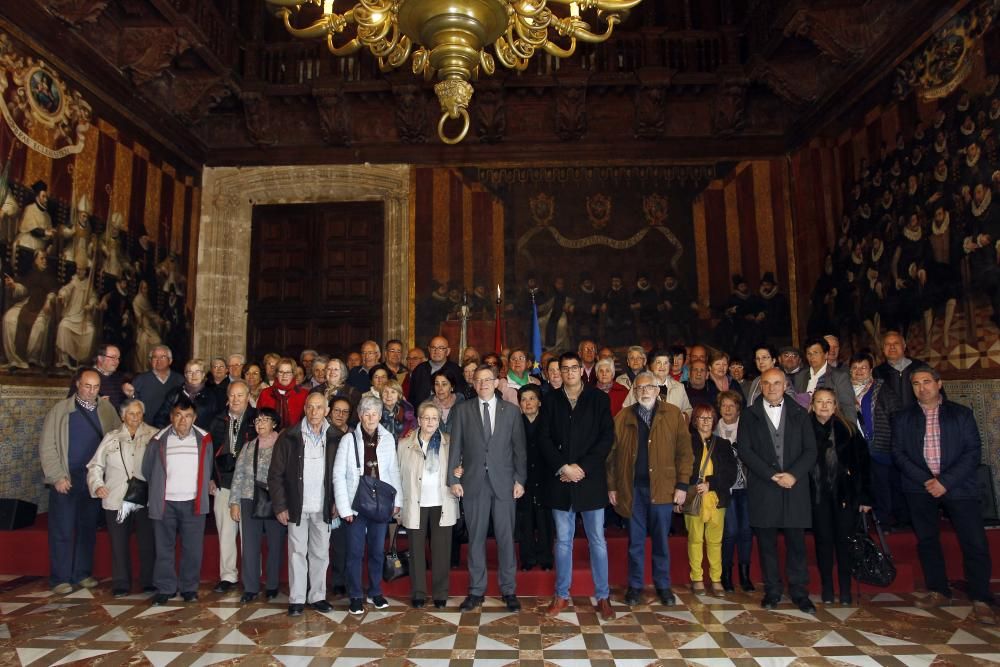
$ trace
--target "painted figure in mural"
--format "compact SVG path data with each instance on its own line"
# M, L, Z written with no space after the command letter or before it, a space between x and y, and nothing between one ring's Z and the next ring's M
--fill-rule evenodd
M650 282L649 277L644 271L637 276L636 286L631 295L630 306L634 313L638 326L640 340L648 340L655 345L657 333L659 295Z
M122 352L123 359L131 359L130 353L133 347L134 333L134 320L131 310L131 297L128 290L128 281L122 277L115 284L110 291L103 295L100 307L103 314L101 326L101 340L116 345Z
M538 304L539 326L542 335L543 349L558 354L572 349L572 344L569 323L567 314L573 310L573 299L566 295L564 279L560 276L554 279L551 297Z
M78 268L81 264L90 264L90 260L93 256L93 246L91 222L91 205L89 197L82 195L76 208L71 215L72 219L70 225L61 229L60 234L63 240L62 260L66 262L75 264Z
M28 369L30 364L44 365L44 347L47 340L53 300L58 286L57 278L47 271L48 266L45 251L37 250L34 255L33 269L25 276L16 280L10 276L4 276L4 285L12 291L11 298L13 304L3 316L3 346L9 368Z
M618 347L630 344L634 341L635 331L635 324L629 302L629 295L625 290L621 274L616 272L611 275L611 288L605 295L601 309L605 316L605 340L609 346Z
M573 315L573 327L577 343L584 339L595 339L599 337L599 321L601 297L597 292L590 272L582 272L580 276L580 284L570 309Z
M167 345L174 349L188 349L188 323L185 308L185 299L178 289L177 285L172 285L170 290L160 309L160 315L164 325L163 337Z
M114 284L131 272L131 266L124 247L125 223L123 216L115 211L112 215L107 229L101 240L101 252L103 259L102 269L103 275L103 289L111 289Z
M21 209L12 191L8 189L6 194L0 207L0 243L5 254L12 246L18 233L17 216Z
M51 218L48 208L48 185L41 180L32 185L34 200L23 211L16 241L16 251L12 258L19 276L30 272L35 251L46 250L54 234Z
M133 314L135 319L135 346L133 356L133 371L142 372L149 370L149 356L154 347L162 343L160 334L163 324L163 320L157 313L150 299L149 284L143 280L139 284L139 290L134 299L132 305Z
M90 279L89 265L86 258L76 264L76 274L58 292L58 299L62 306L62 317L58 324L55 343L57 359L55 366L75 370L81 362L91 358L96 330L94 316L98 303L96 291Z

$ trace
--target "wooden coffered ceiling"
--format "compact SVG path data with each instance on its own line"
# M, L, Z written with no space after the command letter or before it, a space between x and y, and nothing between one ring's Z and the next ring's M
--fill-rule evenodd
M500 72L475 84L470 135L460 146L444 146L435 137L439 106L430 86L404 70L384 74L366 52L347 59L330 56L323 44L292 40L259 0L7 0L0 3L0 26L41 54L92 95L96 112L133 130L195 166L387 162L442 165L575 164L613 161L718 162L782 154L838 118L881 83L914 46L970 0L645 0L606 44L582 47L574 57L558 62L542 56L524 73Z

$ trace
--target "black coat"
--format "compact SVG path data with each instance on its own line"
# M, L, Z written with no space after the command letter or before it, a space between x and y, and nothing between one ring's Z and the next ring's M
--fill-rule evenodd
M200 393L191 398L196 410L195 425L204 430L208 431L215 416L225 407L225 403L220 404L217 392L213 387L206 384ZM170 414L174 405L184 391L184 384L171 390L167 394L160 409L154 418L152 425L158 428L163 428L170 424Z
M572 409L564 390L549 391L542 405L537 435L537 442L547 466L546 475L546 504L552 509L582 511L601 509L608 504L606 461L614 441L614 424L611 416L609 396L600 390L586 384L577 401L576 407ZM577 483L560 481L556 474L566 464L579 464L586 476Z
M214 454L215 460L213 479L219 488L230 488L237 458L245 445L257 436L254 421L256 414L256 409L248 405L238 431L236 441L235 453L231 454L229 450L229 435L231 427L231 420L228 408L224 410L213 419L209 429L215 448Z
M895 393L899 401L899 409L906 409L917 404L911 383L911 376L914 371L927 367L922 361L913 360L902 372L898 371L886 361L873 368L873 376L884 381L886 385Z
M410 376L409 394L406 398L416 409L423 402L431 398L433 387L431 379L432 372L429 360L425 361L415 367ZM462 370L456 363L447 359L441 368L450 371L452 376L457 382L453 391L465 395L466 384Z
M970 498L979 496L979 487L976 470L981 462L981 440L972 409L946 400L940 406L938 415L941 441L941 466L938 480L947 489L946 498ZM909 408L897 412L892 423L893 460L901 475L901 486L904 494L927 494L923 484L933 478L923 453L926 424L926 416L918 403Z
M786 396L782 404L785 411L784 466L780 465L774 448L763 400L759 400L742 412L737 434L737 452L746 469L750 520L751 527L770 528L811 528L812 510L808 477L814 466L816 455L815 437L808 413ZM780 472L788 472L795 477L797 483L790 489L784 489L770 478Z
M737 480L737 460L733 450L733 445L726 439L713 435L714 447L711 454L712 474L706 476L710 491L716 492L718 499L718 507L723 508L727 507L731 496L730 489ZM703 452L703 446L702 438L696 433L692 433L691 440L694 462L688 488L688 495L696 493L694 487L698 482Z
M275 444L271 462L268 471L268 487L272 502L273 510L276 515L287 510L289 514L289 523L298 525L301 519L303 496L304 443L301 430L303 422L299 422L282 431ZM330 522L333 517L334 494L333 487L333 465L340 440L344 434L332 426L327 429L325 459L324 497L322 506L324 521Z
M832 493L838 506L856 511L860 505L871 506L870 459L867 443L859 432L851 433L846 425L834 417L824 425L811 414L810 419L812 423L817 445L817 457L811 478L812 500L817 504ZM831 464L836 466L831 470Z

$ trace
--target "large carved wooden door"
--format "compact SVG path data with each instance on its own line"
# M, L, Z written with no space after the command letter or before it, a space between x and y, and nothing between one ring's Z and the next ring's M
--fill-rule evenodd
M381 202L339 202L327 204L270 205L254 207L248 313L248 354L255 359L270 351L297 356L301 350L310 348L340 356L367 339L382 340L383 206Z

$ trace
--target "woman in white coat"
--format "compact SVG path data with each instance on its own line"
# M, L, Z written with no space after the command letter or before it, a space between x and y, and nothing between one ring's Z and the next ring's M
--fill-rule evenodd
M382 594L381 581L385 537L389 522L374 522L354 511L352 507L362 473L387 483L396 490L393 513L398 514L403 498L394 436L379 424L383 408L379 399L367 394L361 400L358 407L359 425L342 438L339 444L333 468L333 483L337 513L347 525L347 586L350 599L349 613L356 615L364 613L365 594L362 589L361 564L366 545L368 550L367 558L369 586L366 594L369 601L378 609L386 608L389 604Z
M435 608L446 607L449 589L452 528L458 519L459 501L452 493L447 483L447 465L449 453L449 435L441 432L441 411L432 400L419 405L417 412L418 427L399 441L398 454L403 493L400 522L408 531L410 555L411 600L413 608L423 608L426 597L426 561L425 546L429 533L432 559L432 592Z

